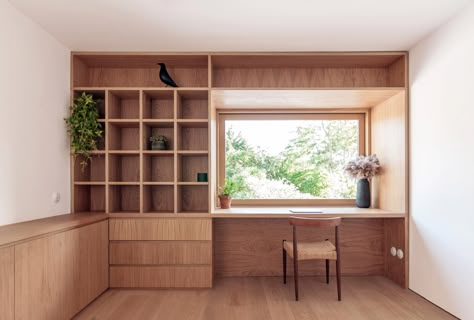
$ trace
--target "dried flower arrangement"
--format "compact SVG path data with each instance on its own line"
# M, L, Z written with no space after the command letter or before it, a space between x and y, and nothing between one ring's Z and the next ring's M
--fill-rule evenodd
M377 175L380 167L380 162L375 154L368 156L360 156L355 159L350 161L345 165L344 170L347 174L355 179L365 179L363 178L369 179Z

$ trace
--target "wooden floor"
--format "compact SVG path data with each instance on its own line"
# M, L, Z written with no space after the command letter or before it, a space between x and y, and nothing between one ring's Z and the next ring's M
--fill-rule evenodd
M125 290L112 289L106 292L78 315L75 319L109 319L120 320L141 319L139 320L156 319L162 320L169 319L184 320L188 319L209 320L255 320L278 319L285 320L326 319L363 320L418 319L456 319L409 290L405 290L383 277L343 277L343 301L338 303L334 278L328 287L324 282L324 278L305 277L300 279L300 301L294 301L292 278L288 278L289 282L286 286L282 284L281 278L272 277L220 278L215 280L214 289Z

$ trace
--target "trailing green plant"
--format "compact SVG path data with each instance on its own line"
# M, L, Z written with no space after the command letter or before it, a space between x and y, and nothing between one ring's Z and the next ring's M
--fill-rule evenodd
M72 106L70 107L71 113L69 117L64 119L67 125L68 133L71 139L71 150L74 155L82 155L81 166L83 170L91 159L91 151L97 150L98 143L102 137L103 132L101 124L98 122L99 116L99 112L97 108L98 101L94 99L92 95L83 92L79 97L75 98Z
M219 186L219 196L231 196L245 189L245 187L242 180L238 179L227 178L224 183L220 188Z

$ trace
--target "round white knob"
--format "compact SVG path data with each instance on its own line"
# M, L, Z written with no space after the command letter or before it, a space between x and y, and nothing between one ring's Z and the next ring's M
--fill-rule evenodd
M403 251L400 249L398 249L396 253L398 258L401 259L403 259L404 255Z
M390 252L392 256L396 256L397 254L397 249L395 247L391 247Z

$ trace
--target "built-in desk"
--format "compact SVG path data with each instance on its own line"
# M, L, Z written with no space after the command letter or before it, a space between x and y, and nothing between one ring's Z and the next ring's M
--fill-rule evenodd
M230 209L216 209L211 214L213 219L214 267L214 273L218 276L278 276L282 274L281 257L281 243L283 239L292 239L292 230L286 219L290 216L315 217L342 217L343 221L340 231L341 239L342 275L385 275L402 286L406 287L406 258L399 259L390 255L390 248L394 247L406 251L405 213L376 209L365 209L353 207L235 207ZM334 230L303 228L298 233L299 240L306 241L330 239L334 240ZM302 275L324 275L325 271L324 264L317 261L306 261L300 265ZM292 213L292 209L305 212Z
M212 213L212 218L287 218L290 216L316 217L325 218L331 217L354 218L404 218L406 214L380 209L370 209L351 207L300 207L291 206L287 207L236 207L228 209L215 209ZM291 212L290 210L299 211L297 212Z

